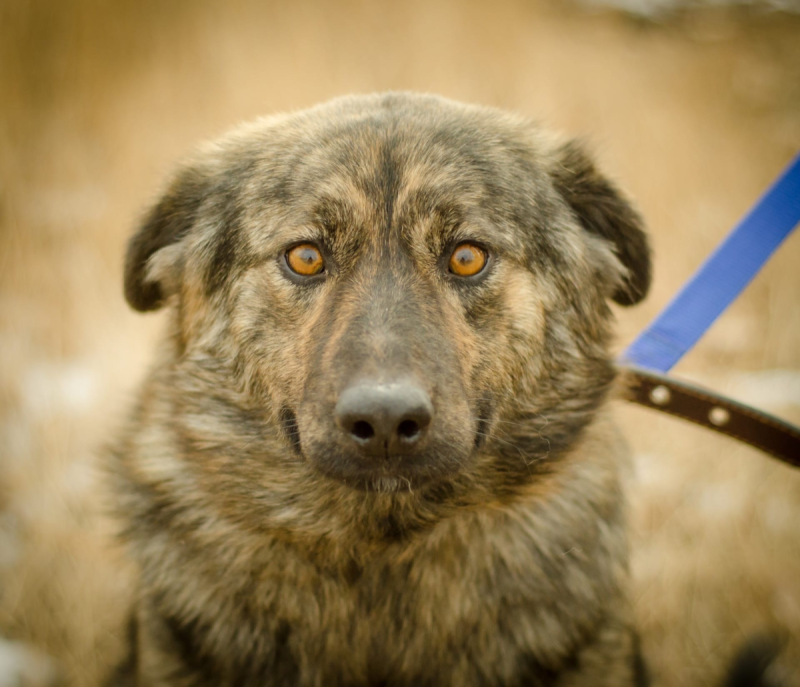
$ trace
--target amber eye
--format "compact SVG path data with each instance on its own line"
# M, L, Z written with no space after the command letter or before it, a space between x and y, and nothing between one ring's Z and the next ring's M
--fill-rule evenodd
M484 250L475 244L469 243L461 243L455 249L450 257L449 266L449 271L457 276L466 277L474 276L483 270L487 261L487 256Z
M318 248L311 244L300 244L289 250L286 255L286 260L289 267L293 272L302 276L314 276L320 274L324 269L324 260Z

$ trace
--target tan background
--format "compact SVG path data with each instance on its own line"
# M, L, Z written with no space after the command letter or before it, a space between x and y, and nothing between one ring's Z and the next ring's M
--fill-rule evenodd
M620 346L651 318L800 147L800 17L709 9L675 16L657 25L608 13L589 13L557 0L410 0L406 2L159 2L155 0L32 2L6 0L0 9L0 636L33 642L58 658L74 685L94 685L119 642L118 609L129 588L107 543L108 526L98 515L96 457L125 412L163 322L162 316L135 316L121 297L121 255L136 218L179 158L198 142L256 115L307 106L342 93L408 88L521 111L567 133L587 135L605 166L639 202L651 229L656 259L655 285L646 305L620 313ZM619 406L637 458L632 483L635 592L647 656L660 685L712 685L736 646L753 631L778 628L793 637L781 667L788 684L800 684L800 475L752 450L649 411ZM800 422L800 238L799 231L676 372Z

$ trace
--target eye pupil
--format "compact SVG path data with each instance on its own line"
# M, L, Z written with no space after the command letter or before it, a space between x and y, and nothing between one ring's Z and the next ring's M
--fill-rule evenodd
M314 250L307 248L302 248L298 250L298 258L306 264L311 265L317 260L318 254Z
M467 265L475 260L475 256L471 250L464 248L457 250L455 258L461 265Z
M289 267L293 272L302 276L313 276L321 273L324 269L324 261L320 252L316 247L310 244L301 244L289 250L286 255L286 260Z
M450 272L458 276L466 277L475 275L482 271L485 266L487 259L485 251L477 245L469 243L463 243L456 247L451 256L449 266Z

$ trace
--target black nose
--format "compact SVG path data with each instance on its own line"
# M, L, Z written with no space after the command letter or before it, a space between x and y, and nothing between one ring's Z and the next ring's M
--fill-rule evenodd
M412 450L423 438L431 422L433 409L429 395L422 388L410 381L402 381L390 383L380 383L362 382L345 390L341 395L335 407L335 420L346 436L368 454L374 456L396 455Z

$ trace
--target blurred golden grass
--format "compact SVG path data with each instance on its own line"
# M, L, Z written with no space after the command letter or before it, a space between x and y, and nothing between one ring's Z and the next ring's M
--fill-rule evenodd
M108 537L97 487L97 456L124 412L164 320L130 314L121 297L121 257L129 230L176 160L198 142L260 113L304 107L343 93L407 88L517 110L568 133L588 136L604 164L637 199L650 225L656 256L656 281L649 301L635 311L620 311L620 343L626 342L655 314L800 146L800 19L709 10L685 15L664 26L634 22L614 14L587 14L556 0L414 0L401 4L349 0L285 3L238 0L227 3L141 0L45 2L18 1L0 7L0 412L0 634L33 641L59 657L73 685L93 686L120 644L119 604L131 587ZM711 685L737 644L753 630L780 628L792 637L782 669L800 676L800 475L744 447L638 408L618 408L637 455L631 488L637 606L644 632L644 647L660 685ZM794 236L676 372L795 420L800 420L800 236Z

